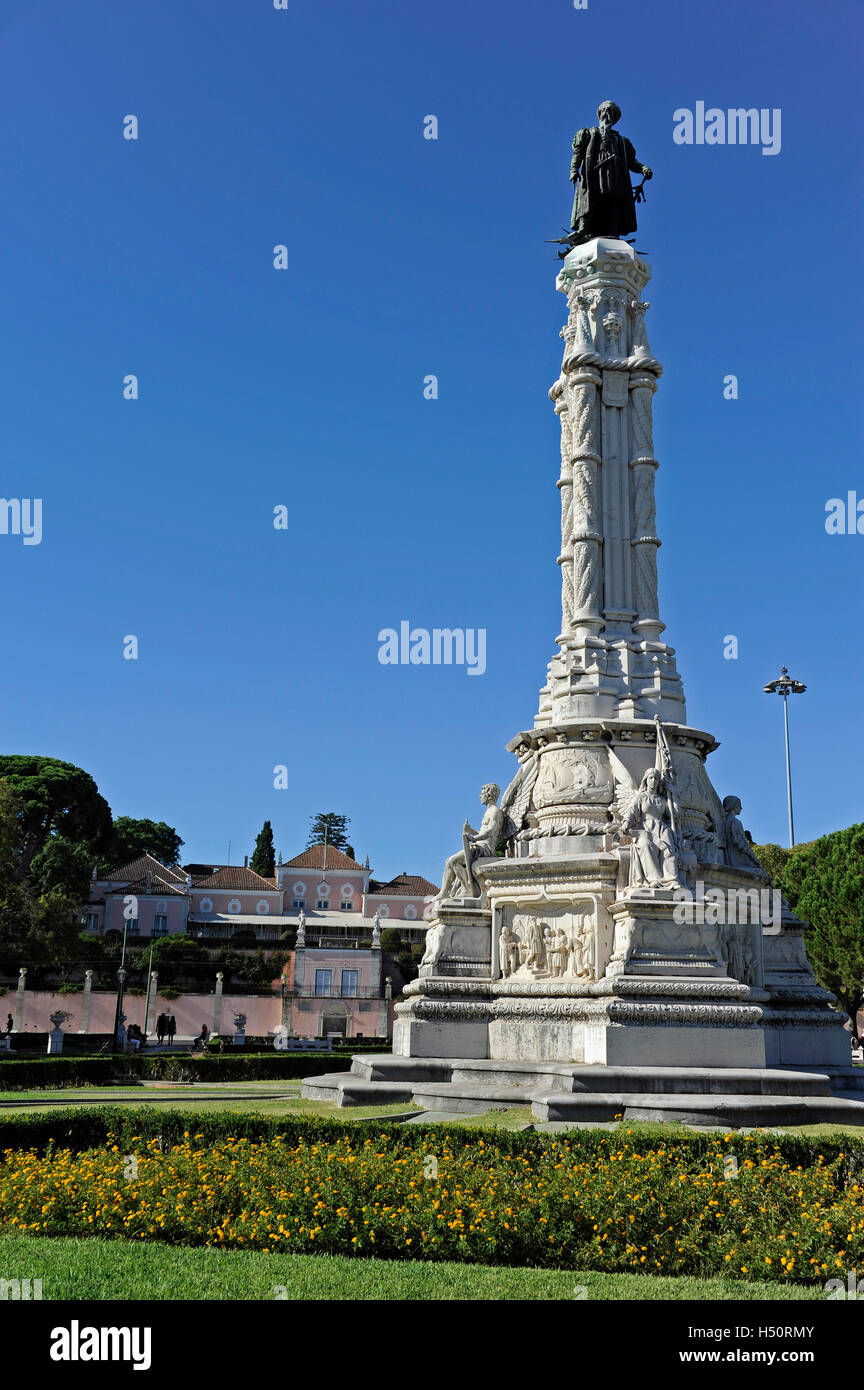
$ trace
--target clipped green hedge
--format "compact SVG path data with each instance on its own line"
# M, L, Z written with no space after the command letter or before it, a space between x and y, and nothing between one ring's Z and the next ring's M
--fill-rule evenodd
M238 1082L252 1080L293 1080L313 1075L351 1070L351 1055L326 1052L284 1053L272 1051L264 1054L214 1055L203 1054L85 1057L50 1057L21 1060L12 1059L0 1061L0 1090L56 1089L68 1086L105 1085L116 1081L159 1080L214 1082Z
M578 1130L552 1135L528 1129L486 1131L461 1125L456 1115L451 1125L405 1125L381 1118L353 1122L374 1126L375 1134L404 1148L437 1149L444 1142L462 1147L467 1155L490 1150L516 1157L549 1153L565 1142L569 1151L587 1157L607 1153L616 1139L633 1153L648 1155L674 1146L696 1160L716 1154L719 1137L731 1154L750 1149L779 1155L785 1163L804 1169L838 1163L835 1176L839 1185L860 1180L864 1170L864 1137L812 1137L793 1133L731 1132L723 1136L711 1131L701 1133L667 1125L659 1136L656 1127ZM121 1147L136 1136L143 1140L160 1136L166 1144L180 1142L187 1132L206 1146L233 1138L271 1140L279 1136L316 1143L340 1140L345 1134L345 1120L303 1115L276 1116L202 1111L171 1105L60 1107L34 1116L0 1111L0 1150L32 1147L40 1150L48 1143L78 1151L103 1144L110 1134ZM290 1061L309 1061L310 1054Z
M100 1055L111 1052L112 1034L81 1034L67 1031L64 1035L64 1044L63 1055ZM48 1032L27 1032L13 1033L12 1038L13 1055L7 1060L12 1060L16 1057L25 1058L48 1057Z
M230 1137L263 1140L281 1136L297 1140L336 1140L346 1132L342 1121L306 1116L258 1116L251 1114L202 1113L198 1110L160 1104L140 1107L118 1106L67 1107L34 1115L0 1112L0 1152L9 1149L34 1149L41 1153L49 1146L80 1152L104 1145L109 1137L123 1149L128 1149L134 1140L161 1138L165 1146L180 1143L188 1132L205 1147Z

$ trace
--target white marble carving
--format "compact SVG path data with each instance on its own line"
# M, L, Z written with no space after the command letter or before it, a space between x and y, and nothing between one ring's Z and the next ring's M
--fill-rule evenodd
M459 899L480 897L473 874L473 864L477 859L495 856L504 825L504 813L497 805L500 789L495 783L483 785L480 798L485 808L480 827L476 830L466 821L463 827L463 849L450 856L446 862L439 897L443 899L453 898Z
M735 795L725 797L722 804L725 815L724 830L726 861L729 865L735 867L754 868L764 874L764 870L752 849L739 818L742 807L740 799Z

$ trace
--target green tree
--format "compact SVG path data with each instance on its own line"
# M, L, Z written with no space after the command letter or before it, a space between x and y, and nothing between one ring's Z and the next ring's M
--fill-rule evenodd
M157 939L153 944L152 956L154 970L158 963L177 962L201 962L209 959L206 948L193 938L181 933L172 933Z
M786 866L793 851L777 844L769 843L761 846L751 842L752 850L774 884L782 890L783 878Z
M396 928L388 927L382 930L380 942L382 952L396 954L402 950L403 946L403 942L401 932Z
M257 837L255 848L251 858L249 867L255 872L266 878L272 877L275 872L275 850L271 822L266 819Z
M177 832L163 821L157 822L147 819L139 819L123 816L114 820L110 844L103 857L102 870L129 863L148 853L161 863L169 867L178 863L181 849L184 843Z
M785 867L782 886L795 913L812 924L812 929L807 938L807 950L817 978L822 985L836 995L851 1019L854 1036L858 1036L856 1016L864 998L864 824L858 824L819 839L791 853Z
M20 950L19 944L26 940L30 932L32 919L32 909L30 899L25 884L14 882L4 884L0 893L0 940L6 945L14 945L16 953Z
M310 829L306 847L325 843L338 849L354 857L353 848L349 845L347 831L350 819L339 813L327 812L329 813L318 813L310 819Z
M20 808L18 801L8 782L0 779L0 890L14 879L17 866L19 835L18 819Z
M60 888L55 888L40 897L31 905L30 923L26 944L28 959L45 964L58 965L67 964L78 958L81 949L80 934L81 925L77 903Z
M49 839L31 860L29 879L30 885L36 895L41 896L57 891L76 904L82 904L88 900L93 867L93 861L88 844L74 841L60 835Z
M94 860L104 851L110 841L112 822L110 809L91 776L75 765L48 757L33 755L0 755L0 777L5 780L17 803L17 862L13 875L19 881L28 877L33 859L52 837L61 836L68 841L84 845Z
M208 952L199 942L181 933L173 933L157 939L153 944L152 957L152 968L160 976L160 983L173 983L181 977L215 973L204 968L209 966Z
M78 906L87 897L92 866L92 841L78 843L62 834L49 835L31 858L27 877L21 873L22 823L33 811L12 788L10 778L0 781L0 942L26 963L64 965L80 951L80 920ZM74 817L68 817L65 823L74 825Z

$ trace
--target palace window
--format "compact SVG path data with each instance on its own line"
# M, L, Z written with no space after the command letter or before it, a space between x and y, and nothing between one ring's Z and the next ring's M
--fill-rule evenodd
M358 982L358 971L355 969L347 969L342 971L341 976L341 994L345 997L356 997Z
M164 936L168 934L168 920L167 915L159 914L154 916L153 925L153 937L159 937Z
M332 969L316 969L315 974L315 992L316 996L330 996L332 989Z

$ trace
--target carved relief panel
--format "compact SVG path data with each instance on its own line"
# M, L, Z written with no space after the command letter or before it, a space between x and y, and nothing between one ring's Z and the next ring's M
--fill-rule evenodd
M535 805L609 804L612 799L612 783L603 752L577 747L550 747L541 754L538 777L534 792Z
M498 975L504 979L588 982L602 977L611 952L612 927L607 923L605 911L590 898L572 903L543 902L504 907L497 945Z

